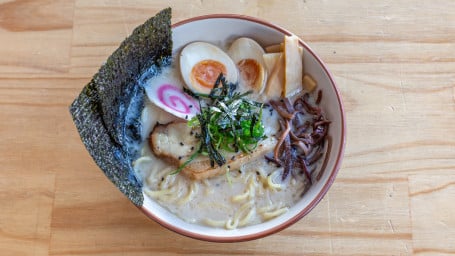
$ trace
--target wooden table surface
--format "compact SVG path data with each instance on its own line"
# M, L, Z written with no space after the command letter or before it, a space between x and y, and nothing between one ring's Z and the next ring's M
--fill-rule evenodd
M67 0L0 0L0 255L224 255L448 255L455 253L455 1L393 0L373 1L353 0L237 1ZM221 244L198 241L173 233L150 220L140 212L108 181L89 156L81 142L68 111L68 106L106 58L135 27L167 6L173 7L173 23L194 16L213 13L235 13L259 17L282 26L303 38L325 61L337 81L346 109L348 137L343 165L332 188L319 205L306 217L286 230L262 239L235 244Z

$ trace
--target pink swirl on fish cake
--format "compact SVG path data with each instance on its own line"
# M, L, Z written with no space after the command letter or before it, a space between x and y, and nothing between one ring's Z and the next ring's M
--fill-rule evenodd
M197 102L187 94L184 94L182 90L170 84L164 84L158 87L157 94L159 101L167 107L177 112L190 115L199 112L199 107Z

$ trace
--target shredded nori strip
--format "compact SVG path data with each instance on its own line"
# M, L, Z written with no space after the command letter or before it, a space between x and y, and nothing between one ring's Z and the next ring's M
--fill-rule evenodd
M144 84L145 80L160 73L162 67L170 65L172 52L171 9L167 8L137 27L130 36L123 41L117 50L113 53L85 87L70 107L70 112L83 142L91 156L109 179L135 204L139 206L143 204L142 183L133 171L132 162L138 155L138 145L141 140L141 131L140 114L144 106Z

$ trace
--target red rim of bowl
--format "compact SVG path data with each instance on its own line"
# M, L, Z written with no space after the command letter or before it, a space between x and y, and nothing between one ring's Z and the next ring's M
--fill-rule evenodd
M338 99L339 108L341 113L342 130L341 135L341 142L335 165L328 180L316 197L310 204L293 217L282 223L269 229L260 232L242 236L228 237L210 236L197 233L182 229L167 222L163 221L150 211L143 206L138 207L143 213L164 227L179 234L200 240L212 242L239 242L257 239L276 233L290 226L298 221L310 212L322 199L328 191L335 179L339 169L340 169L345 147L346 139L346 129L345 114L340 92L337 88L335 81L324 63L304 41L299 38L300 44L318 61L329 78ZM291 32L281 27L266 21L254 17L242 15L230 14L213 14L209 15L198 16L178 22L172 25L172 29L188 23L201 20L225 18L245 20L263 25L274 29L287 35L294 35Z

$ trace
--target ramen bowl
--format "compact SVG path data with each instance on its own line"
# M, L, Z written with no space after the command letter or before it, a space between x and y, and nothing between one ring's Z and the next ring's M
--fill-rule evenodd
M179 234L201 240L217 242L235 242L251 240L267 236L284 229L297 222L311 211L321 200L327 192L334 181L341 164L346 137L345 115L341 98L335 82L327 67L316 54L303 40L299 39L299 43L303 48L304 69L305 73L310 74L317 83L319 89L324 93L320 105L327 119L331 121L328 137L327 151L323 160L322 168L319 177L313 183L300 200L285 213L277 217L262 223L230 230L205 226L186 222L170 212L160 204L144 194L144 200L143 205L139 207L143 213L161 225ZM294 35L285 29L271 23L247 16L217 14L192 18L177 23L172 26L173 52L177 52L190 42L203 41L221 45L240 37L248 37L253 39L263 46L278 44L283 40L284 35Z

